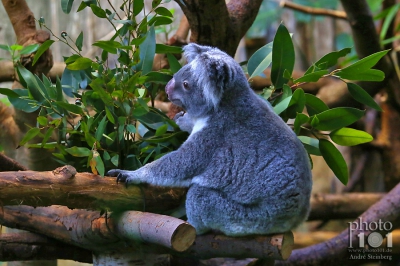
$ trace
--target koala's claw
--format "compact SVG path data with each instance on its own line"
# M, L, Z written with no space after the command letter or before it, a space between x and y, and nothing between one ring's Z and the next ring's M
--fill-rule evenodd
M116 181L118 185L119 182L125 182L128 177L129 176L125 174L124 175L123 170L118 169L114 169L109 171L106 173L107 176L116 177ZM127 181L126 183L126 187L128 185Z

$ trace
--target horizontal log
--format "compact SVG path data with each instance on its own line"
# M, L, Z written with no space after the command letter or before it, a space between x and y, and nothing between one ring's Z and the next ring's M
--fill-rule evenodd
M39 207L22 206L4 206L0 211L0 224L4 225L11 228L17 228L42 234L51 237L68 244L88 249L94 251L119 250L121 246L126 246L130 244L135 251L139 242L153 243L180 252L188 249L193 243L196 236L194 228L186 222L176 218L163 215L133 211L124 212L117 215L103 215L97 211L89 211L76 209L72 210L63 206Z
M65 243L90 250L97 254L101 254L114 251L121 253L126 252L132 253L138 251L155 254L163 254L172 253L179 256L202 258L224 257L243 258L284 259L288 258L291 252L293 244L293 234L289 232L276 235L240 237L236 238L212 234L196 236L192 227L184 222L172 217L147 213L142 213L135 211L127 212L117 215L101 215L99 211L71 210L63 206L39 207L35 208L28 206L4 206L0 211L0 223L8 227L22 229L42 234Z
M308 220L318 220L341 219L349 219L356 218L365 211L371 206L378 201L386 194L382 193L345 193L343 194L316 194L311 197L311 211Z
M183 200L186 190L146 186L130 186L126 188L124 183L117 183L115 178L107 177L102 177L88 173L77 173L75 169L71 166L64 166L52 171L39 172L31 171L7 172L0 172L0 202L4 205L19 205L40 206L63 205L71 208L113 210L117 211L130 210L134 210L147 211L155 213L168 211L179 206Z

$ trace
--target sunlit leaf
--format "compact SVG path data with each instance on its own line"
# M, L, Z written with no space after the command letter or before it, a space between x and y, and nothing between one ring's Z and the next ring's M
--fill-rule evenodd
M80 147L74 146L70 148L67 148L64 150L73 156L78 157L86 157L90 155L91 154L91 150L85 147Z
M272 60L272 48L273 44L274 43L270 42L259 49L252 55L248 61L247 66L248 72L251 78L259 75L271 64Z
M27 133L25 134L23 138L20 142L18 146L18 147L22 146L35 137L40 133L40 129L35 127L30 129L29 129Z
M305 136L298 136L298 137L309 154L315 155L317 156L321 156L321 154L319 148L319 140L314 138L312 138Z
M66 66L69 70L83 70L88 68L91 67L91 66L93 62L91 59L83 57L80 57L72 63Z
M352 146L372 141L373 137L369 134L368 133L363 131L350 128L341 128L330 133L330 136L333 142L340 145L345 146Z

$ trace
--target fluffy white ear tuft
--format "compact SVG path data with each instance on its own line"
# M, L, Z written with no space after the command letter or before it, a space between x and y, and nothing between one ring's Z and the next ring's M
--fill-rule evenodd
M211 50L214 48L207 46L201 46L195 43L191 43L183 47L184 55L189 63L195 59L195 58L201 54Z

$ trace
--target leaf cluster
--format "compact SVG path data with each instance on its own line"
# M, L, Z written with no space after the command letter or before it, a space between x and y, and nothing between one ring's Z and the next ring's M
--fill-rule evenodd
M278 29L273 42L267 44L254 53L248 62L247 68L250 79L258 75L262 75L262 71L271 65L271 80L272 86L263 90L261 96L272 104L274 110L284 121L293 120L293 128L309 154L322 156L339 180L345 185L348 180L348 172L347 165L342 155L333 143L344 146L352 146L372 141L374 137L363 131L348 127L363 117L365 110L346 107L330 108L316 96L304 92L301 86L309 82L315 82L322 78L329 77L335 77L346 83L349 92L355 100L371 108L381 111L380 107L368 93L354 82L359 81L382 81L385 75L382 71L372 68L381 58L387 54L387 50L376 53L359 60L345 68L332 70L338 63L339 59L349 54L352 50L348 48L326 54L306 70L303 76L297 79L292 79L292 73L295 61L294 47L289 33L284 25L280 25Z
M99 1L82 1L77 12L89 7L98 18L108 20L116 30L114 35L108 40L96 41L91 45L101 49L101 55L93 59L82 56L84 35L82 31L74 41L66 32L62 32L60 37L53 35L56 40L67 44L75 53L64 58L66 68L61 78L54 84L45 76L39 77L33 74L21 65L18 60L20 55L36 52L32 64L56 41L49 40L40 45L24 47L16 46L0 46L0 48L10 51L15 62L15 67L23 88L14 90L0 89L0 93L6 95L15 108L28 112L39 111L36 126L29 130L19 144L32 148L43 148L52 150L56 159L63 164L72 164L80 171L90 170L101 175L111 168L136 169L177 148L186 137L186 133L180 131L175 123L158 110L152 107L157 94L180 68L180 64L173 54L180 54L182 48L156 44L156 27L172 23L172 14L167 8L163 7L161 1L152 1L152 10L146 11L142 0L123 1L119 9L125 13L127 19L118 19L114 7L110 10L102 7ZM167 54L172 68L152 71L153 60L156 53ZM61 5L64 12L70 13L73 1L62 0ZM38 21L41 27L46 27L44 19ZM146 14L141 20L136 19L139 13ZM36 137L42 140L39 144L31 140ZM109 60L110 55L116 58L113 63ZM118 23L123 25L117 28Z

